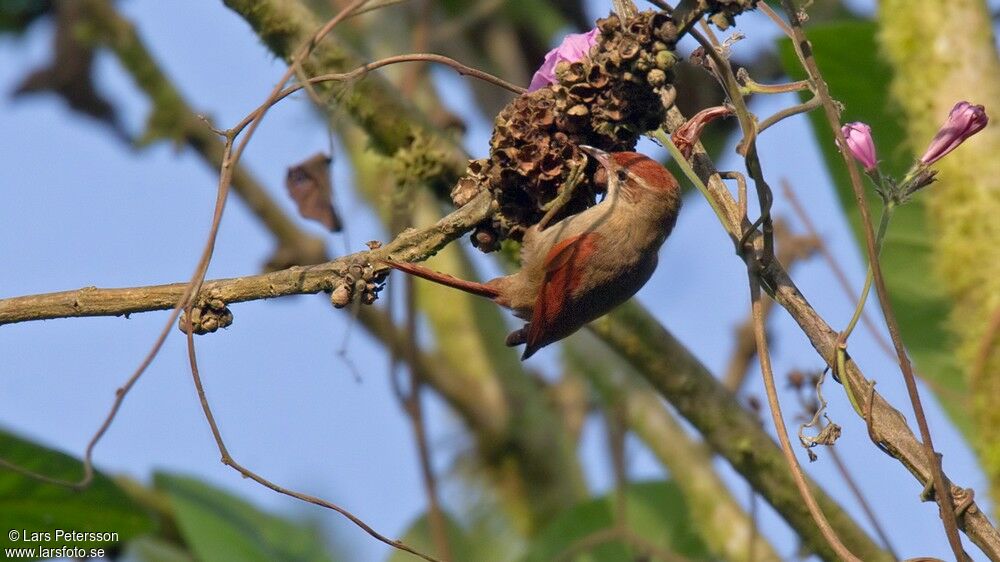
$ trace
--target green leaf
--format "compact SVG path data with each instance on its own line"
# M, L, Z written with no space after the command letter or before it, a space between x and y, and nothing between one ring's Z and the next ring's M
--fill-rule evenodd
M54 548L67 547L89 549L106 548L154 529L154 520L150 514L136 504L112 481L101 473L96 473L90 486L82 491L33 479L0 467L0 540L0 550L8 548ZM74 458L0 430L0 456L14 464L50 477L75 482L83 475L83 464ZM57 530L84 533L117 533L117 537L94 537L95 540L71 540L63 534L57 535ZM12 533L16 531L18 535L15 541Z
M284 562L328 562L332 560L316 529L306 524L291 521L262 512L245 501L193 478L171 474L157 473L154 479L156 487L169 495L181 535L195 556L201 560L215 562L269 562L277 560Z
M630 484L626 489L626 527L644 542L661 550L679 554L691 560L709 559L708 551L702 539L691 523L683 496L674 483L669 481L652 481ZM522 562L546 562L563 558L571 548L579 553L565 560L577 562L615 562L632 559L642 550L627 547L622 541L613 540L581 548L582 542L595 538L597 533L614 528L614 493L579 504L557 517L533 540Z
M968 412L967 388L945 325L950 305L942 286L933 276L931 238L922 197L918 194L913 200L896 210L885 241L881 262L886 284L903 339L915 363L918 374L932 389L955 424L968 436L971 428ZM844 21L809 28L808 33L817 61L833 97L844 105L843 122L862 121L871 125L883 172L899 178L912 163L900 115L890 104L889 88L892 70L878 55L876 39L877 25L869 21ZM865 253L865 239L860 217L846 169L833 141L833 136L821 110L810 113L810 121L835 184L838 197L855 233L861 252ZM782 63L792 79L804 79L805 75L789 40L782 40L779 44ZM870 184L865 183L873 221L877 224L881 205ZM869 308L869 314L874 316L877 309Z
M25 32L30 25L37 19L50 14L53 8L52 0L5 0L0 3L0 34L9 32L19 35Z
M141 562L195 562L194 558L186 551L174 544L161 539L150 537L143 537L129 542L125 551L126 559Z
M450 516L446 515L446 531L449 549L454 560L483 560L479 555L483 553L469 537L467 531ZM428 514L424 513L417 517L411 524L401 540L405 544L418 551L440 557L439 549L432 536ZM395 549L388 557L387 562L410 562L414 559L412 555Z

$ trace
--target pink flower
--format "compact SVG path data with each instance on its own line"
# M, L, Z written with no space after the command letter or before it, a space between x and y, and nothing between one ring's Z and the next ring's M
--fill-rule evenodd
M920 161L924 165L932 164L956 148L968 138L985 128L988 122L988 118L982 105L972 105L966 101L960 101L952 109L947 119L933 139Z
M589 32L577 34L570 34L564 37L560 45L546 54L542 65L534 74L527 92L533 92L556 82L555 69L557 64L564 61L568 63L576 62L588 56L590 49L597 41L599 30L595 28Z
M855 122L844 125L841 130L847 144L847 148L851 155L863 165L866 171L870 171L876 168L877 164L877 159L875 147L872 139L870 126L861 122Z

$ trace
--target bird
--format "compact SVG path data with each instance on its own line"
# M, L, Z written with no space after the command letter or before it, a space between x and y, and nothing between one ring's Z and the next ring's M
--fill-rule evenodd
M598 162L607 174L607 193L601 202L583 211L546 226L545 220L525 231L521 251L521 270L483 283L459 279L417 264L386 259L385 263L395 269L450 287L490 299L527 323L507 336L506 344L511 347L525 344L521 360L526 360L543 347L569 336L591 321L603 316L636 294L653 275L658 263L658 252L675 225L681 205L680 187L675 177L658 162L640 153L627 151L609 153L591 146L579 145L580 149Z

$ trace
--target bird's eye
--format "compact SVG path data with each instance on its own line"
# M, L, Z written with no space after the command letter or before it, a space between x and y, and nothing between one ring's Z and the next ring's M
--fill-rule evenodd
M627 181L629 177L628 173L627 171L623 169L619 169L616 173L616 178L617 176L618 181L623 182Z

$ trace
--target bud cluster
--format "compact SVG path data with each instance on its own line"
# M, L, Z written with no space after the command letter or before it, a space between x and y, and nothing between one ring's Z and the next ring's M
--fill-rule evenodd
M379 294L384 287L388 272L384 270L377 273L374 267L369 263L361 264L351 264L343 273L343 277L337 285L332 288L330 298L332 305L336 308L344 308L356 300L366 305L372 305L377 299Z
M178 329L187 334L189 325L192 332L197 335L203 335L216 332L219 328L226 328L233 323L234 318L232 313L223 300L212 294L200 303L192 307L189 319L186 311L181 314L178 323Z
M479 225L472 242L483 251L494 251L505 237L520 241L525 229L541 220L548 203L555 199L573 168L587 161L576 145L587 144L610 152L634 149L640 134L660 126L665 110L661 95L674 79L672 69L677 59L674 49L678 33L669 16L660 12L646 11L624 21L615 15L599 20L588 55L573 62L561 60L555 65L551 84L523 95L511 102L496 118L489 158L471 162L466 175L458 183L451 195L456 205L465 204L483 186L490 190L499 211L489 223ZM591 162L583 181L575 186L572 197L556 219L579 212L593 205L603 188L591 180L597 164Z
M944 157L987 126L990 120L982 105L974 105L966 101L959 101L953 108L921 158L914 164L901 181L883 175L879 168L879 164L870 125L860 122L848 123L841 128L845 141L845 150L864 166L865 171L873 180L876 191L885 203L897 204L906 202L917 192L935 181L936 171L927 168Z

